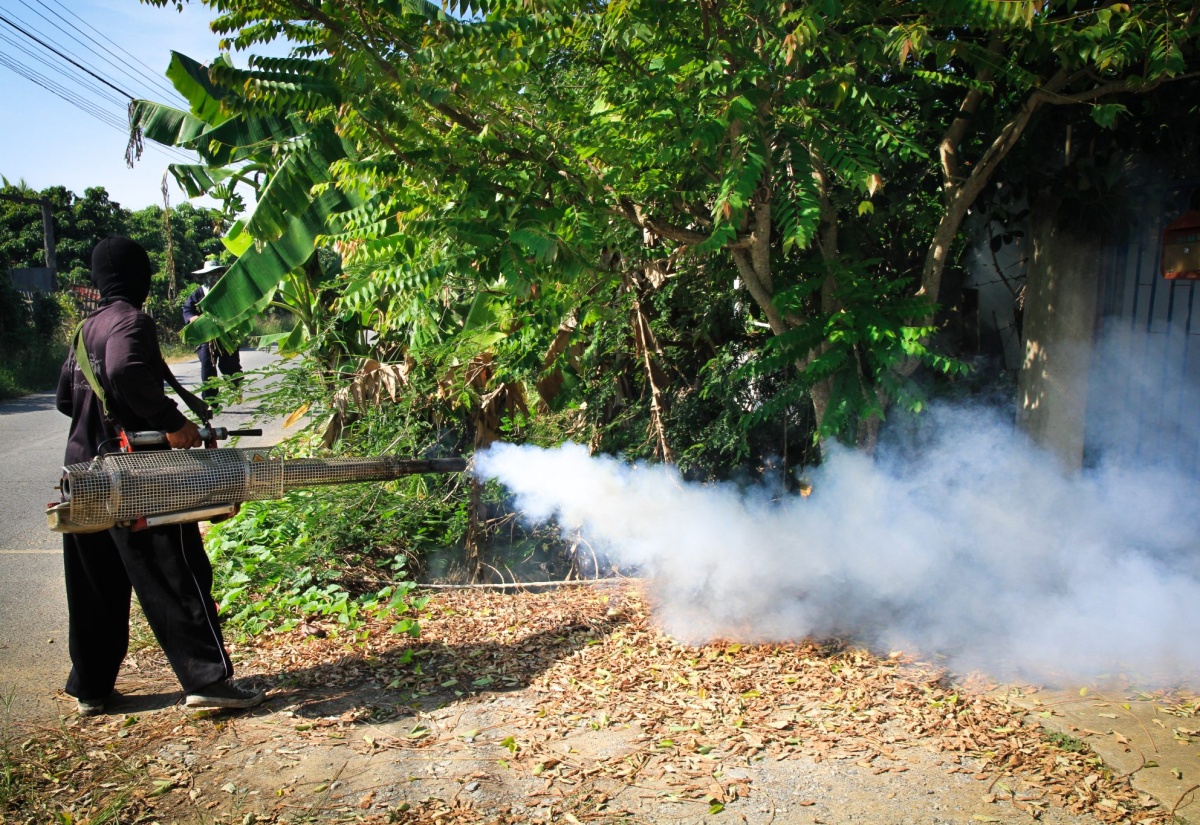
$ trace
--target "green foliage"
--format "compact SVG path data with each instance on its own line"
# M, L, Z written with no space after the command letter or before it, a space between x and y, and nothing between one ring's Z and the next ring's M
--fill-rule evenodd
M5 181L0 192L50 201L55 226L56 254L60 285L87 284L92 250L97 242L105 237L124 233L130 213L110 200L106 191L99 187L86 189L80 197L60 186L36 192L20 183L14 185ZM45 266L42 218L40 206L0 200L0 265L8 267L38 267Z
M1065 733L1051 731L1046 733L1045 737L1048 742L1056 747L1068 752L1077 753L1089 750L1086 742L1078 738Z
M323 619L352 631L365 615L394 615L407 621L402 630L416 635L417 626L406 614L415 606L410 579L420 574L433 551L462 545L466 527L465 480L457 475L408 476L385 484L348 485L290 492L283 500L246 503L236 517L212 527L205 539L215 570L214 594L228 623L251 635L269 627L289 628L306 619ZM430 412L411 405L366 405L346 427L342 441L354 455L386 454L413 455L446 450ZM318 425L324 422L332 403L323 374L303 365L279 371L278 383L262 401L266 414L284 415L304 405ZM287 453L319 451L309 432L278 448Z
M811 390L816 383L827 380L832 390L826 415L818 430L821 435L841 437L852 442L860 424L873 418L882 419L885 413L884 398L917 413L927 403L918 386L899 369L907 360L918 362L944 375L966 374L967 365L933 351L927 343L935 328L912 324L912 319L928 316L933 310L928 300L908 295L905 282L878 274L882 261L865 259L852 268L847 265L833 267L778 295L778 302L786 312L809 304L814 289L832 279L835 304L831 309L809 313L810 321L767 341L762 358L748 363L744 370L751 375L763 376L808 357L807 368L753 411L750 417L755 422L770 420Z
M0 273L0 399L16 398L34 392L49 390L55 386L67 351L64 332L65 307L52 295L35 294L29 300L14 288L6 273Z
M747 425L746 411L753 407L754 383L738 372L739 359L749 350L743 346L732 344L722 349L701 369L699 392L690 393L677 400L672 409L672 433L682 450L678 458L679 469L686 475L705 479L722 475L730 469L744 466L747 461L758 456L752 454L751 437L755 429ZM778 453L782 456L787 450L779 448ZM786 420L786 411L781 418Z
M345 157L346 150L321 107L336 103L336 90L326 82L321 60L253 58L251 71L237 70L221 57L208 67L175 52L167 74L191 105L188 113L148 101L138 101L131 110L131 126L146 138L195 150L204 164L169 167L189 195L207 194L225 201L224 214L232 220L246 202L237 187L248 188L256 202L253 212L232 225L224 243L238 258L200 304L205 314L183 331L183 339L193 345L216 338L229 348L237 345L253 326L253 319L274 303L296 314L295 334L285 339L292 352L302 348L328 318L312 288L327 266L317 260L319 235L326 230L332 214L358 206L358 196L329 187L317 189L330 181L330 167ZM297 113L302 107L311 110L307 117ZM292 288L279 290L286 280Z
M124 232L147 249L155 268L150 295L144 308L155 317L165 347L179 344L179 333L183 329L182 304L198 284L191 273L201 268L207 258L220 256L223 250L219 237L223 224L219 213L212 209L195 207L186 202L172 208L167 216L159 205L146 207L129 215ZM168 255L168 224L170 242Z
M359 625L363 612L404 614L412 605L405 567L409 554L414 552L399 517L410 490L349 487L292 493L280 501L247 503L235 519L215 526L207 535L207 547L213 560L216 579L214 594L227 622L252 636L269 627L286 630L305 620L326 620L351 630ZM343 518L348 511L357 514L355 519Z
M48 347L41 346L16 350L7 350L0 358L0 399L13 399L32 393L54 389L68 348L61 340Z
M290 352L311 351L333 370L362 354L455 366L486 363L473 385L460 368L447 380L462 417L482 417L488 394L554 377L562 387L541 400L556 415L576 409L597 446L641 456L680 438L686 458L730 462L754 452L748 432L780 415L813 424L800 407L813 406L821 435L860 440L890 405L923 406L911 376L918 366L951 376L962 370L929 342L942 267L953 264L963 245L937 240L940 227L956 229L982 186L965 189L962 178L993 168L1008 144L995 142L1034 105L1078 103L1070 117L1119 129L1128 111L1114 94L1143 91L1193 69L1197 20L1187 1L1084 8L1073 3L826 2L782 5L761 0L564 5L509 2L348 6L221 0L213 27L238 49L286 37L295 45L288 58L253 57L244 71L219 58L206 68L177 54L170 75L190 103L186 113L139 101L133 115L146 137L196 149L204 164L174 169L182 183L225 199L232 213L251 193L257 203L225 239L239 260L207 300L208 320L187 329L189 339L236 338L272 302L295 314L296 326L280 343ZM690 316L654 297L672 278L702 302ZM689 357L689 325L741 328ZM731 358L746 370L740 379L702 370ZM335 244L340 259L333 268L318 255ZM954 126L971 94L970 124ZM631 324L632 294L646 311ZM643 341L646 324L665 347ZM720 409L707 418L695 399Z
M53 212L59 287L90 286L89 274L92 248L104 237L121 234L139 242L149 253L155 271L146 308L156 318L164 346L176 345L182 324L181 310L184 297L194 288L189 273L201 267L206 257L219 255L223 248L218 238L223 226L218 212L184 203L171 209L168 217L161 206L151 206L132 212L111 201L103 188L88 188L81 198L62 187L52 187L37 193L20 184L5 184L0 192L50 200ZM42 214L38 206L0 200L0 265L12 267L36 267L44 265ZM36 322L40 334L45 339L51 327L69 323L79 312L79 308L61 293L44 306L56 306L59 316L47 325L44 319Z

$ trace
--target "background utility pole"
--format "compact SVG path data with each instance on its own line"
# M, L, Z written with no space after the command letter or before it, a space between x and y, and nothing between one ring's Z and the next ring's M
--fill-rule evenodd
M0 200L5 200L40 206L42 214L44 237L45 264L56 276L57 268L53 219L51 202L47 199L29 198L21 196L0 193Z

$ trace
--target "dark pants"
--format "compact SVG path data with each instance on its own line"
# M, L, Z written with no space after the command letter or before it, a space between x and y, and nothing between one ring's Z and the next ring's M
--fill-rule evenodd
M120 527L93 534L64 534L65 579L69 614L69 649L73 666L65 688L68 694L86 700L99 700L110 696L128 647L131 587L185 692L191 692L232 675L233 667L226 653L211 592L213 575L196 523L157 527L135 532Z
M238 351L228 354L215 344L206 343L198 346L197 353L199 358L202 383L218 376L218 370L222 376L234 376L235 386L240 385L242 368ZM210 400L217 395L216 390L206 389L201 393L206 400Z

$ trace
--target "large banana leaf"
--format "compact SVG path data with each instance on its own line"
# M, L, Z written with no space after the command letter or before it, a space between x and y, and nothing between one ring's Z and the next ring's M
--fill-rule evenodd
M298 118L288 118L271 115L251 115L239 114L197 136L198 147L207 162L215 166L223 166L259 155L271 147L300 136L312 127Z
M281 280L294 269L305 264L316 249L316 239L325 232L331 215L356 205L336 189L330 188L311 201L303 212L290 220L287 229L279 239L248 249L209 292L200 304L203 315L183 329L183 340L193 345L218 338L223 344L236 345L239 326L267 308Z
M187 56L173 51L171 60L166 73L176 89L189 103L192 115L206 123L210 127L218 126L230 117L223 109L220 100L225 94L210 81L207 67Z
M198 149L199 137L210 129L209 124L180 109L145 100L135 100L130 111L130 128L140 128L144 137L164 145Z
M289 145L289 153L263 190L253 213L245 222L245 230L254 238L260 240L275 240L287 231L291 216L302 212L312 199L311 190L316 185L330 180L329 167L334 161L345 157L344 148L332 128L325 126Z
M227 92L213 82L211 70L182 54L173 53L168 75L192 108L190 113L144 101L135 103L132 125L141 126L144 136L167 145L187 146L199 152L204 164L173 167L172 172L190 196L204 194L235 174L242 160L269 173L266 186L258 192L255 212L234 226L226 245L240 257L210 291L201 304L203 315L183 330L184 341L194 344L216 339L231 347L243 336L254 316L267 308L282 279L313 257L317 237L326 233L330 216L358 204L331 186L314 197L313 188L330 180L329 165L347 155L347 148L329 125L315 124L298 115L232 111L221 104ZM232 70L226 63L218 62L213 69ZM281 66L281 73L295 72L290 66Z
M230 170L210 167L202 164L171 164L167 168L190 198L198 197L209 193L213 188L232 175Z
M245 223L244 219L238 219L232 224L227 232L221 239L222 243L235 257L239 257L243 254L253 245L254 239L245 229Z

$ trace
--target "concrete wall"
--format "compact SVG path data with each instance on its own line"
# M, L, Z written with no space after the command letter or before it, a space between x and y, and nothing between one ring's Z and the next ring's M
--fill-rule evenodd
M1030 260L1024 310L1023 362L1018 382L1018 424L1036 442L1059 457L1066 469L1080 469L1083 461L1089 375L1096 319L1101 238L1068 231L1059 218L1057 204L1043 202L1034 207L1030 220L1031 231Z

